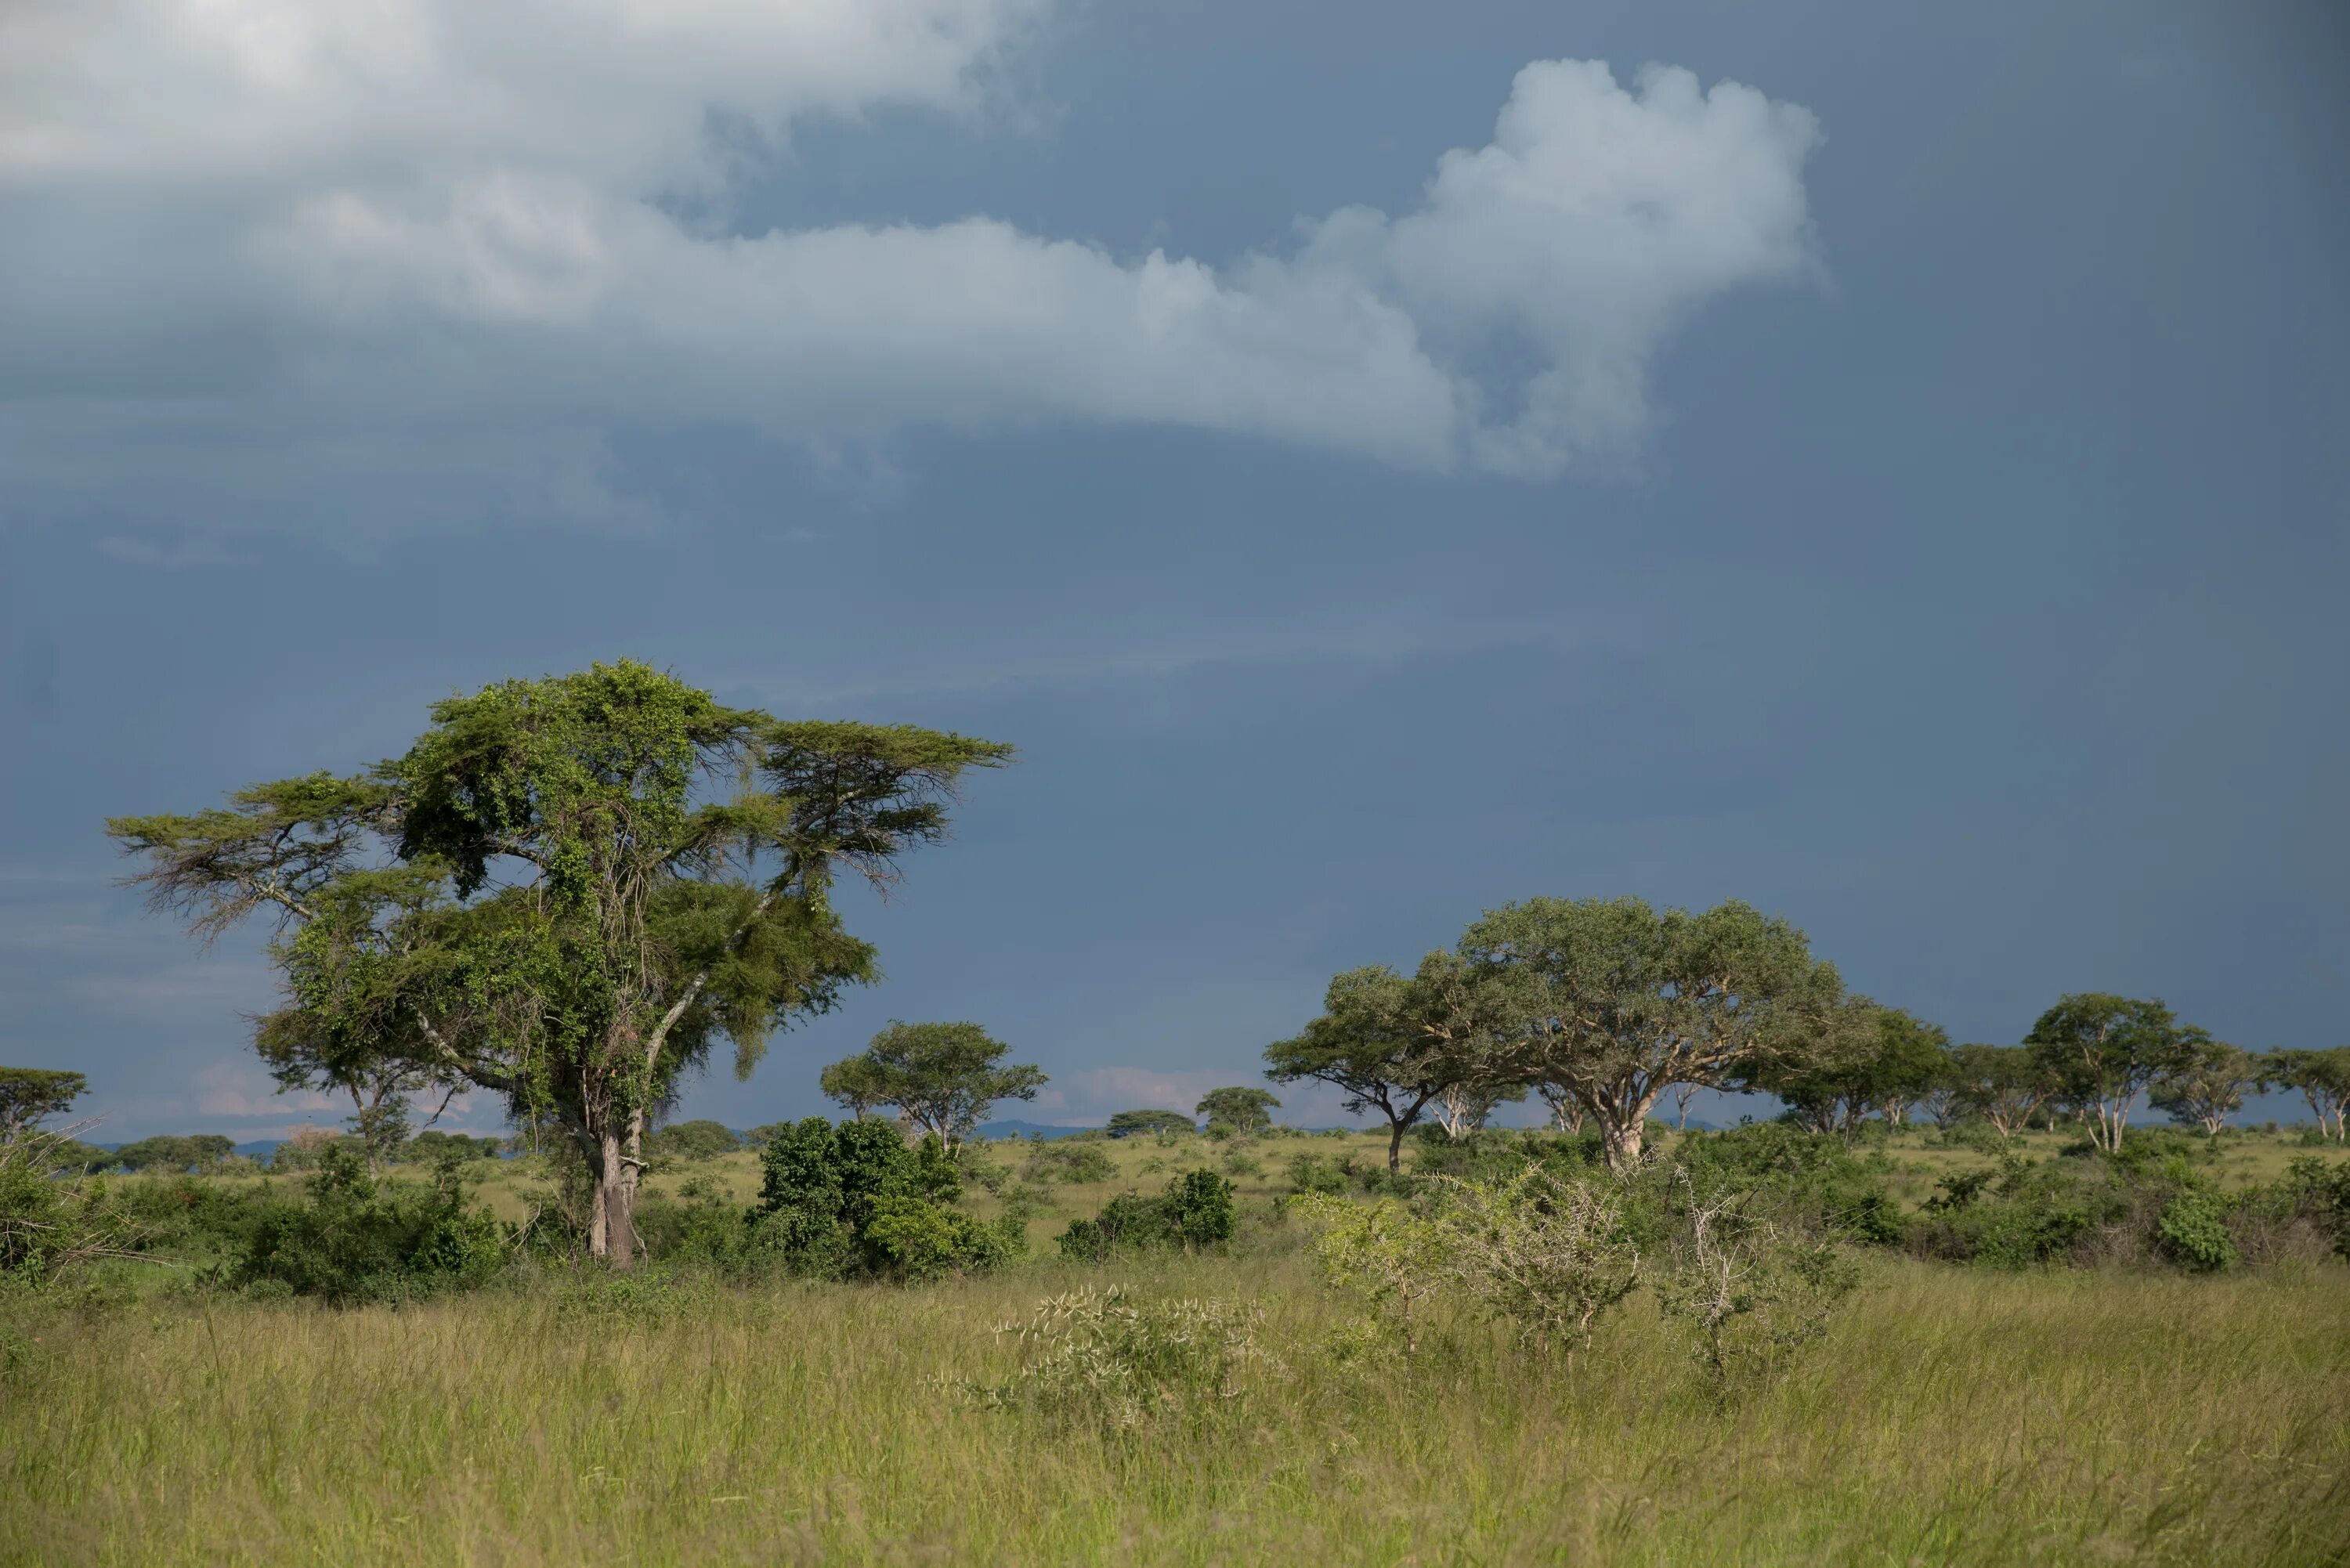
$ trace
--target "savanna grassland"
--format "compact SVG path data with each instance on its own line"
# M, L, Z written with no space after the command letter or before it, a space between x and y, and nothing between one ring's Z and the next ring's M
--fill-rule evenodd
M660 1266L626 1279L543 1262L474 1293L340 1310L201 1288L193 1267L102 1264L73 1287L9 1299L0 1439L0 1559L26 1563L1126 1562L2327 1563L2350 1556L2350 1268L2310 1259L2202 1276L2119 1267L1993 1272L1874 1251L1829 1328L1770 1379L1719 1390L1645 1293L1635 1294L1570 1361L1456 1303L1432 1306L1414 1357L1367 1329L1366 1307L1326 1283L1277 1199L1292 1151L1384 1154L1376 1139L1136 1140L1090 1144L1114 1168L1067 1183L1029 1145L991 1146L1000 1191L972 1190L969 1206L1028 1205L1032 1257L987 1275L914 1285L743 1280ZM1045 1299L1116 1283L1133 1300L1223 1303L1235 1345L1207 1395L1146 1411L995 1399L1049 1344L1003 1332ZM1116 1193L1204 1165L1232 1176L1243 1225L1225 1252L1140 1254L1093 1268L1054 1258L1048 1239ZM1879 1148L1908 1203L1981 1154L1901 1134ZM758 1182L755 1158L738 1154L655 1178L655 1188L723 1184L745 1201ZM510 1219L543 1199L531 1170L488 1165L477 1197ZM2297 1149L2247 1134L2227 1147L2226 1179L2260 1180Z

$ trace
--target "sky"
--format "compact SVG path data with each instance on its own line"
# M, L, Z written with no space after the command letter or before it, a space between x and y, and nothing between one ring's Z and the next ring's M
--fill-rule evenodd
M0 1061L84 1071L103 1141L195 1129L267 1138L338 1108L271 1092L245 1023L274 993L255 932L202 948L119 886L106 815L202 807L241 784L397 754L448 693L628 656L778 713L934 724L1017 744L888 901L850 901L887 980L779 1038L754 1080L702 1079L678 1111L745 1127L825 1109L815 1078L890 1019L976 1019L1052 1076L1026 1118L1073 1124L1250 1081L1342 967L1412 963L1493 905L1536 895L1748 902L1797 923L1853 986L1973 1040L2012 1044L2064 992L2149 994L2247 1047L2336 1045L2350 940L2350 23L2323 4L1747 5L1065 0L18 0L0 26ZM1334 1096L1292 1091L1289 1120L1338 1121Z

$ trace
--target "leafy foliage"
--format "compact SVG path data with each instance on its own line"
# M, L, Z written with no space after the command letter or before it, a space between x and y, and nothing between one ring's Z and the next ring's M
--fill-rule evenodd
M894 1125L870 1120L833 1123L811 1116L775 1134L762 1153L763 1188L750 1221L755 1244L778 1254L797 1272L826 1277L886 1275L906 1279L985 1270L1019 1252L1018 1238L1006 1228L988 1226L951 1206L961 1190L960 1175L942 1144L934 1136L910 1148Z
M87 1087L86 1075L77 1072L21 1067L0 1067L0 1142L9 1142L47 1118L66 1112Z
M913 1023L893 1021L872 1039L864 1054L827 1066L820 1081L825 1093L857 1114L879 1104L897 1107L908 1122L951 1145L966 1139L994 1104L1005 1099L1032 1100L1047 1077L1034 1065L1002 1063L1010 1047L989 1037L978 1024L966 1022Z
M1279 1108L1281 1102L1268 1091L1257 1087L1237 1086L1211 1090L1196 1105L1195 1115L1205 1118L1211 1130L1219 1126L1239 1134L1255 1133L1271 1125L1273 1110Z
M839 867L886 884L904 852L945 836L947 799L964 773L1006 761L1006 746L911 727L787 722L730 707L660 671L624 660L568 676L504 682L433 705L431 728L400 758L351 779L324 774L250 787L210 812L113 820L109 831L144 867L152 900L210 937L256 913L272 912L287 1004L262 1024L261 1043L283 1082L404 1085L403 1075L491 1090L526 1125L552 1121L577 1145L598 1188L592 1247L625 1269L636 1252L631 1217L645 1132L720 1039L732 1042L737 1075L749 1074L774 1030L833 1006L842 989L875 975L873 950L844 931L828 898Z
M305 1200L274 1202L260 1217L234 1278L246 1288L323 1298L330 1304L395 1302L480 1284L496 1273L508 1255L503 1232L485 1212L466 1209L456 1166L444 1167L431 1185L375 1179L356 1152L335 1147L323 1155L318 1170L305 1181Z
M1675 909L1655 910L1642 899L1534 899L1490 911L1469 928L1459 945L1462 961L1499 990L1510 1035L1525 1039L1531 1057L1526 1077L1563 1087L1587 1112L1602 1135L1611 1164L1627 1166L1641 1154L1646 1123L1660 1095L1676 1084L1729 1087L1816 1057L1824 1049L1821 1028L1843 993L1834 966L1813 960L1804 932L1733 900L1700 913Z
M1236 1224L1232 1184L1215 1172L1193 1169L1175 1178L1162 1195L1148 1199L1129 1192L1112 1199L1094 1219L1072 1220L1058 1241L1061 1255L1078 1261L1102 1262L1122 1251L1159 1248L1197 1249L1229 1241Z

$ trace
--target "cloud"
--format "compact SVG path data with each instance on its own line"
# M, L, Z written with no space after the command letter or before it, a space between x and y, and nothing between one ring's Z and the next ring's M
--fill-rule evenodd
M391 0L328 8L287 0L34 0L0 19L0 311L20 325L0 379L1 517L171 517L195 523L330 516L347 529L506 520L654 529L666 510L619 482L608 452L618 431L708 421L827 450L911 430L1136 424L1208 430L1349 453L1408 468L1545 478L1633 450L1649 423L1651 368L1673 327L1704 302L1740 286L1800 277L1812 262L1803 165L1819 138L1810 114L1743 86L1651 67L1625 86L1598 62L1540 61L1519 72L1487 146L1445 153L1410 211L1343 206L1222 265L1158 249L1139 256L1024 232L997 219L744 232L727 222L729 182L808 119L900 104L965 116L1042 16L1042 0Z

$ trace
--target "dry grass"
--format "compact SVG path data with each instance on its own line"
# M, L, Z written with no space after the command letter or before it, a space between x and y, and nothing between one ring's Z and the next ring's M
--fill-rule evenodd
M1459 1323L1410 1370L1333 1355L1347 1311L1276 1243L1243 1255L1112 1271L1137 1289L1260 1302L1268 1363L1241 1399L1127 1436L967 1406L940 1380L1001 1376L1011 1351L991 1328L1084 1276L1054 1263L935 1289L791 1285L731 1291L695 1282L621 1291L546 1279L537 1287L390 1313L181 1301L89 1314L17 1308L18 1367L0 1387L0 1561L31 1563L1370 1562L1669 1563L2341 1563L2350 1552L2350 1276L2341 1269L2203 1280L2108 1273L1998 1276L1886 1262L1851 1314L1786 1381L1724 1409L1709 1396L1644 1305L1626 1313L1571 1372L1527 1358L1480 1324Z

